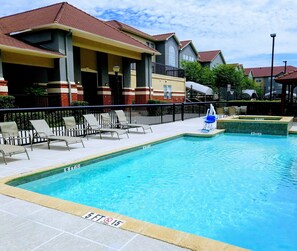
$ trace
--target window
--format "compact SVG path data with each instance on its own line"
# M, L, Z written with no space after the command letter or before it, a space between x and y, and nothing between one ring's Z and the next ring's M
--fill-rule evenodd
M163 86L164 92L164 99L171 99L172 97L172 86L170 85L165 85Z
M169 59L168 64L171 66L176 67L176 52L173 46L171 44L169 47Z

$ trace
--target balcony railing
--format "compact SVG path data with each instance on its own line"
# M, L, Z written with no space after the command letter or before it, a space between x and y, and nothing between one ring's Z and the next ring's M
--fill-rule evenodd
M170 76L174 77L178 77L183 78L184 76L184 70L182 69L170 66L158 63L152 62L152 73L156 73L157 74ZM136 70L136 63L132 63L131 66L131 70Z
M182 69L170 66L158 63L152 62L152 73L153 73L170 76L174 77L178 77L183 78L184 76L184 70Z

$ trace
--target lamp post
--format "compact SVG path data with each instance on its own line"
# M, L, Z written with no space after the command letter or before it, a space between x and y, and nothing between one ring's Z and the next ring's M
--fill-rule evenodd
M273 40L272 41L272 56L271 67L271 71L270 86L270 100L272 100L272 85L273 75L273 71L274 55L274 45L276 34L274 33L269 35L271 36Z

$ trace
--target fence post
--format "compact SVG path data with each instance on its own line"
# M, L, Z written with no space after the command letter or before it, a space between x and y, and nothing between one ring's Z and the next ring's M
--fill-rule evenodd
M173 122L175 122L175 103L173 103Z
M181 106L181 120L184 121L184 103L182 103Z

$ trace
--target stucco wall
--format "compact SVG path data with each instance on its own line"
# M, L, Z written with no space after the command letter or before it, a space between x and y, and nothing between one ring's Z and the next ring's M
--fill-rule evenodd
M185 79L156 74L152 74L152 83L153 97L151 97L155 100L160 100L170 102L180 102L184 101L185 93ZM172 99L164 99L164 85L171 85L172 91ZM136 71L132 69L131 74L131 88L134 89L136 88Z

